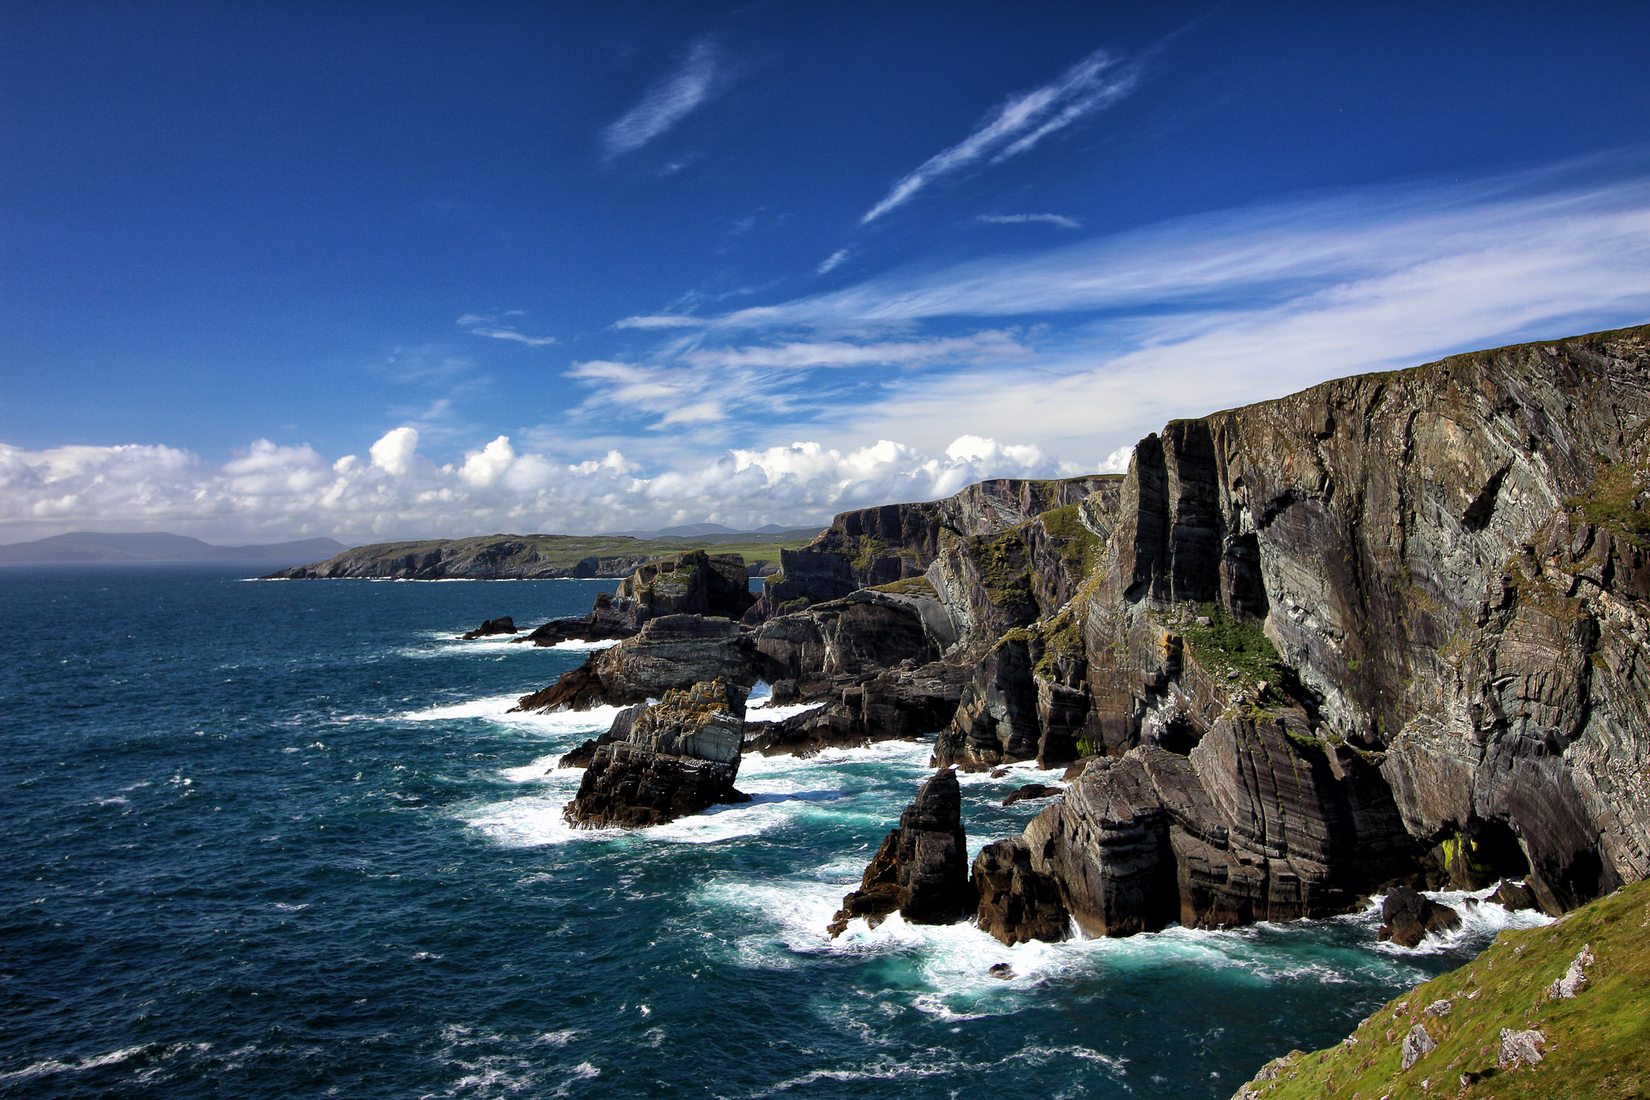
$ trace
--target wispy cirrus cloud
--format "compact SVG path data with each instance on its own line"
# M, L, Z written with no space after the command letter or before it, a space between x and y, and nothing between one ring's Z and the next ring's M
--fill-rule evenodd
M522 344L531 347L544 347L557 343L556 338L552 336L535 337L521 333L509 318L525 315L525 311L512 310L494 314L465 313L455 322L472 335Z
M819 264L816 268L816 275L824 275L834 270L846 261L850 255L850 250L845 248L836 251Z
M602 131L601 138L604 159L610 161L639 149L666 133L712 97L722 83L719 52L712 41L705 39L694 44L686 58L677 70L651 88L636 105Z
M935 180L981 162L996 164L1028 152L1049 136L1113 104L1130 93L1138 81L1138 68L1124 65L1104 50L1091 53L1052 81L1033 90L1012 96L963 140L937 154L894 183L886 195L863 215L860 224L868 224L907 202Z
M1042 223L1073 230L1082 228L1082 221L1068 216L1052 213L1023 213L1000 215L981 214L976 217L976 221L987 224L997 224L1001 225Z
M644 361L592 360L573 364L565 376L589 388L592 394L580 410L639 417L655 432L674 426L730 423L746 416L786 417L793 427L829 408L848 391L872 394L890 379L886 369L873 378L847 377L860 368L895 368L896 373L1023 361L1033 353L1013 332L989 329L958 337L872 342L840 340L709 347L690 343L665 345Z

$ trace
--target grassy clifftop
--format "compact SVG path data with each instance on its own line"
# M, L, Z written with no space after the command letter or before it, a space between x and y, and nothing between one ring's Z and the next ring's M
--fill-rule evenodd
M1398 1100L1405 1097L1618 1098L1650 1096L1650 883L1638 883L1581 908L1548 927L1502 933L1484 954L1460 969L1423 984L1375 1012L1341 1045L1313 1053L1292 1052L1268 1065L1235 1095L1260 1100L1336 1097ZM1569 973L1585 949L1593 960L1579 967L1586 984L1570 998L1553 994L1550 987ZM1504 1051L1507 1033L1525 1033L1523 1045L1540 1051L1540 1062L1510 1064ZM1405 1068L1407 1038L1413 1064Z

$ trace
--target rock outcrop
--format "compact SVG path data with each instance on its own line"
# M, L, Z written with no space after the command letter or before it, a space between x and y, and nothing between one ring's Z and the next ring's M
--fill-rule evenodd
M914 801L903 811L897 828L889 833L866 870L859 888L849 893L827 929L833 937L841 934L853 918L864 918L873 928L895 910L913 924L944 924L959 921L975 910L974 898L969 882L965 840L961 819L961 794L954 770L943 769L922 784Z
M1008 945L1034 940L1051 942L1066 939L1070 925L1070 915L1062 900L1060 884L1034 867L1028 843L1023 837L1012 837L987 845L974 860L971 881L978 899L976 915L979 927Z
M683 614L650 619L637 635L590 656L582 665L562 675L554 684L519 699L515 711L581 710L600 705L628 705L663 696L667 691L689 687L702 681L722 680L748 691L757 678L753 647L736 622L726 619Z
M474 640L482 638L503 635L513 635L519 632L511 616L504 616L500 618L485 620L476 628L461 634L461 640Z
M1392 942L1401 946L1415 948L1429 934L1457 929L1461 924L1461 917L1454 909L1435 902L1412 889L1400 886L1390 891L1383 901L1381 909L1382 924L1377 932L1379 940Z
M553 646L569 641L597 641L622 639L635 635L647 621L665 616L685 614L740 619L756 599L749 590L745 561L737 554L711 555L700 549L644 563L623 579L616 592L597 594L592 610L585 616L556 619L541 625L521 640L541 646Z
M860 681L851 682L827 694L817 707L774 723L752 722L747 725L746 749L768 755L809 755L827 747L855 747L878 741L910 739L930 736L945 724L956 708L966 671L941 661L918 667L903 666Z
M738 773L746 693L740 686L715 680L666 693L658 703L631 714L621 735L595 748L577 794L563 814L571 824L582 827L641 827L660 824L723 803L749 800L732 786Z

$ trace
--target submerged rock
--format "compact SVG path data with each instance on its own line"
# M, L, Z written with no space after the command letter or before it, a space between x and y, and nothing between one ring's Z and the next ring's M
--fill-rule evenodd
M1399 886L1390 891L1382 903L1381 912L1382 923L1377 936L1382 941L1389 941L1405 947L1415 948L1429 933L1453 930L1461 926L1461 917L1453 908L1439 904L1410 888Z
M921 924L947 924L965 919L976 906L968 877L965 836L961 822L961 792L954 770L942 769L920 787L916 798L902 813L898 827L889 833L866 870L859 888L849 893L826 930L834 937L845 931L850 920L863 916L872 928L896 910L909 922Z
M595 747L576 796L563 812L569 823L582 827L638 827L655 825L704 810L714 804L749 800L732 787L738 771L746 692L742 687L717 680L666 693L661 701L629 716L628 727L615 739Z

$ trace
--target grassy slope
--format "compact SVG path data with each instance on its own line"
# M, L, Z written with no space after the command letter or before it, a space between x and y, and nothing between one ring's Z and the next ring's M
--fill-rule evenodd
M1639 883L1581 908L1551 926L1500 934L1490 948L1466 966L1421 985L1371 1015L1354 1033L1352 1042L1309 1054L1294 1053L1273 1081L1253 1081L1244 1088L1263 1098L1382 1097L1460 1096L1507 1099L1650 1097L1650 883ZM1536 1067L1496 1070L1501 1028L1543 1030L1546 1036L1546 1059ZM1589 985L1573 1000L1548 1000L1547 987L1563 975L1584 945L1590 945L1596 961L1587 971ZM1400 1070L1401 1043L1414 1024L1422 1023L1439 1046L1405 1071ZM1442 1018L1424 1016L1423 1009L1439 1000L1451 1001L1451 1012ZM1481 1076L1462 1091L1462 1073Z

